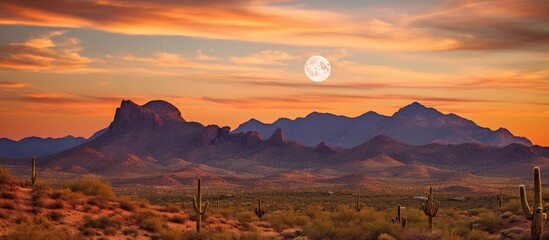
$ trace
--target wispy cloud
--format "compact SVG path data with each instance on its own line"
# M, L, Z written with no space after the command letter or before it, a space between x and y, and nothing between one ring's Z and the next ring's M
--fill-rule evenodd
M277 50L264 50L257 53L248 56L242 57L230 57L229 61L236 64L241 65L284 65L283 61L295 59L297 58L297 56L293 56L286 52Z
M407 17L405 21L412 26L418 26L431 29L437 32L437 36L445 36L457 40L461 43L456 45L454 49L465 50L521 49L549 49L549 29L545 26L549 26L549 2L544 0L484 0L480 1L466 0L464 1L448 2L437 9L427 13Z
M218 60L219 58L219 57L208 55L204 53L203 52L201 49L198 49L197 52L196 60L203 61L211 61Z
M0 88L9 89L14 89L26 87L31 85L30 84L21 82L5 81L0 81Z
M175 1L165 0L152 2L130 1L85 1L55 0L46 2L35 0L25 1L7 0L0 3L0 24L14 24L63 27L92 28L126 34L153 35L179 35L204 38L259 42L304 46L343 47L365 49L418 51L419 50L443 50L457 47L459 44L455 39L433 35L430 31L418 28L408 27L374 18L358 20L344 13L325 10L305 9L298 4L290 3L281 4L277 1L258 1L250 0L225 2L221 1Z
M4 68L31 71L71 72L86 71L92 69L87 69L87 64L91 62L91 59L80 55L82 49L79 45L79 39L75 38L58 38L64 36L65 32L61 31L52 31L38 37L33 37L22 43L10 43L4 46L0 46L0 68Z

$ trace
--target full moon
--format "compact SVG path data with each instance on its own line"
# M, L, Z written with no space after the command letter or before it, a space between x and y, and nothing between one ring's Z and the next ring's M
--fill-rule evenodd
M330 75L331 71L331 67L330 64L327 59L321 56L311 56L306 62L304 67L305 73L310 80L316 82L322 82L326 80Z

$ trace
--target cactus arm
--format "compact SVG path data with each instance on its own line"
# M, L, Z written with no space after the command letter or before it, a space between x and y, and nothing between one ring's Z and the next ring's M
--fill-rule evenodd
M209 201L206 201L206 202L201 212L200 211L200 215L204 215L208 207L209 203Z
M525 191L525 188L522 184L519 188L520 193L521 205L524 216L529 220L532 220L533 218L533 213L530 209L527 199Z
M193 209L196 211L198 211L197 200L196 202L196 197L193 197Z

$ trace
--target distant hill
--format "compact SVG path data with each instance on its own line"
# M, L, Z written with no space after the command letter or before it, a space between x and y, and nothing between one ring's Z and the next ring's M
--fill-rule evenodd
M24 138L18 141L16 141L6 138L0 138L0 158L20 158L36 156L42 156L51 154L66 150L75 147L95 138L104 132L106 128L97 132L87 139L82 137L75 137L70 135L62 138L52 138L30 137Z
M505 128L500 128L494 131L484 127L479 126L472 121L451 113L444 114L433 108L429 108L417 102L415 102L402 108L391 116L385 116L371 111L354 118L326 113L313 112L305 117L292 120L285 118L281 118L270 124L262 123L254 118L240 125L233 133L255 131L264 136L268 136L280 128L286 133L286 139L300 142L308 146L315 146L322 142L334 147L342 147L347 148L354 147L378 135L386 135L400 142L413 145L422 145L432 143L450 144L475 143L502 147L514 143L531 146L532 142L526 138L515 136Z

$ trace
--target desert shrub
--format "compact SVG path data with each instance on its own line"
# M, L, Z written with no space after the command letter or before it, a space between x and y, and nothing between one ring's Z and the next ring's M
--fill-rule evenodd
M257 217L254 212L248 211L243 211L241 212L237 212L235 215L236 218L239 222L244 223L249 223L254 221Z
M476 230L472 230L467 234L466 239L471 240L483 240L488 239L492 236L488 233L483 231Z
M3 202L1 203L0 204L0 208L5 209L13 210L15 209L15 205L13 203L9 202Z
M4 168L0 168L0 186L5 186L14 184L14 179L9 170L10 169Z
M82 225L82 229L90 228L101 229L105 235L112 235L117 232L116 231L120 230L124 222L121 219L104 216L94 219L93 218L89 216L85 216L84 219L84 224Z
M156 214L150 211L145 211L134 214L134 216L139 227L144 230L152 232L157 232L166 227L165 221L166 221L163 217Z
M33 185L32 190L33 195L40 195L45 194L50 191L51 191L52 188L50 183L42 181L38 181Z
M440 240L444 239L444 236L439 232L434 232L432 233L428 231L423 231L415 229L410 229L406 231L405 232L405 233L401 235L398 239L405 240L415 240L419 239L426 240Z
M53 209L60 209L64 208L64 204L62 200L61 199L57 199L57 200L49 205L48 208Z
M14 199L16 198L16 194L14 192L10 191L7 189L4 188L0 190L0 198L7 199Z
M500 219L498 215L494 212L490 211L486 211L479 214L479 219L475 221L484 229L489 230L487 231L493 232L496 227L500 221Z
M61 212L55 211L50 212L47 216L48 218L49 219L53 221L60 221L64 216Z
M301 226L303 226L309 222L310 222L310 219L306 216L294 214L295 213L285 211L281 211L279 212L275 212L268 214L264 216L265 221L266 221L272 224L273 228L274 228L279 231L283 230L283 229Z
M74 209L75 209L77 205L82 204L83 204L84 195L81 193L77 192L73 192L69 189L62 189L60 193L62 193L61 194L60 198L64 200Z
M380 240L395 240L395 238L394 238L390 235L386 233L382 233L384 234L380 234L377 239Z
M94 196L106 198L110 199L114 196L114 192L112 190L111 186L107 184L102 182L99 178L91 177L83 177L83 178L75 180L70 181L65 184L65 187L69 188L72 192L80 192L88 196Z
M85 216L84 217L84 222L83 226L86 227L100 229L105 229L109 227L113 227L120 228L124 222L120 219L116 218L111 218L106 216L102 216L96 219L94 219L87 215Z
M204 230L199 233L201 234L199 234L194 230L180 230L170 229L166 228L166 229L161 230L158 236L152 238L154 239L171 240L193 239L216 239L218 238L213 238L213 233L210 231Z
M127 236L130 235L128 236L133 236L134 238L138 236L138 230L131 228L127 228L123 230L122 233Z
M169 203L164 206L164 208L160 211L172 213L176 213L180 212L180 208L177 204L173 203Z
M71 239L70 234L64 231L58 230L47 220L43 218L38 218L33 220L34 221L17 225L12 231L7 234L7 239L16 240L27 240L31 239L36 240L54 240Z
M134 201L129 198L125 197L119 199L119 207L124 210L128 211L133 212L137 209L138 206L137 205Z
M507 201L502 204L501 211L504 212L509 211L515 214L515 215L519 215L523 213L522 212L520 200L516 199L510 199L512 200Z
M187 218L180 214L174 214L173 216L168 219L168 221L175 223L183 224L184 223L187 221Z
M240 240L258 240L263 239L260 233L256 231L250 232L252 231L245 231L244 233L243 231L237 239Z

